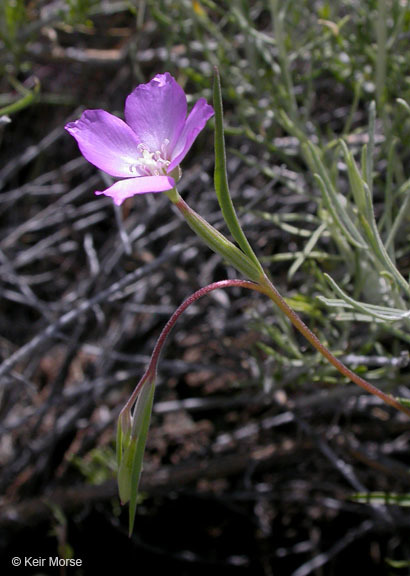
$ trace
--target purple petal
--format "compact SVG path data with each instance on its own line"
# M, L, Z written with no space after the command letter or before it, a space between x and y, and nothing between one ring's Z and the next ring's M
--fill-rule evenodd
M186 96L183 90L169 73L156 75L149 83L140 85L127 97L125 107L125 118L127 123L135 132L139 140L147 146L151 152L162 151L164 141L169 141L168 150L172 150L183 128L187 112Z
M86 110L79 120L66 124L65 129L76 139L81 152L88 161L100 169L115 177L129 177L135 169L135 162L140 155L137 149L139 141L130 127L122 120L102 110Z
M113 198L115 204L120 205L125 199L138 194L160 192L170 190L175 186L175 182L172 177L160 175L162 176L150 176L131 178L119 181L115 183L110 187L103 191L96 191L95 193L99 195L103 194Z
M170 172L177 166L178 166L188 152L200 131L203 129L206 123L214 114L212 106L208 105L205 99L202 98L197 101L186 121L177 143L172 153L172 160L168 168L168 172Z

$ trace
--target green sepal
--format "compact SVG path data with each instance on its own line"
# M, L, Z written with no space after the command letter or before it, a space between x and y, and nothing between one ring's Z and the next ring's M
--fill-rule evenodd
M143 459L151 417L155 387L155 380L145 385L141 392L137 402L136 413L134 416L134 424L137 424L134 428L132 437L134 440L134 431L135 429L136 443L135 449L132 453L132 467L130 477L131 482L129 504L129 537L132 533L134 524L137 505L138 490L142 469Z
M119 418L118 417L116 436L116 454L117 468L119 471L121 464L123 452L123 435L121 423L121 419Z
M119 466L117 480L120 499L122 506L130 501L132 488L132 477L133 463L135 458L135 454L137 446L137 441L135 438L131 438L123 453L122 452L121 462Z
M117 481L120 500L123 505L129 502L129 535L131 535L134 525L137 503L139 482L141 476L143 460L152 411L155 388L155 377L144 385L138 397L132 419L129 411L123 411L118 419L117 432L117 444L116 449L118 470Z
M116 453L117 467L119 470L123 458L123 454L127 447L130 439L131 425L131 417L130 408L126 407L126 409L123 409L119 416L117 425L116 442Z

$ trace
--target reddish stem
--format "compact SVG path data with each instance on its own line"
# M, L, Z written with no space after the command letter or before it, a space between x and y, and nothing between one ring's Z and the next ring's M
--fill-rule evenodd
M263 284L266 288L263 292L284 312L292 323L317 350L343 375L369 393L379 397L382 401L391 406L404 413L410 417L410 410L393 397L383 392L351 370L332 354L320 341L316 335L312 332L295 312L287 303L267 277L265 277Z
M378 397L387 404L406 414L410 418L410 410L399 402L393 397L383 392L349 369L327 349L286 302L269 280L265 277L261 285L245 280L238 279L224 280L210 284L200 289L187 298L176 310L172 315L163 329L155 345L148 368L134 390L128 401L121 412L121 415L125 415L126 411L130 411L143 385L149 380L155 380L158 362L162 348L170 332L181 314L192 304L207 294L219 288L237 287L246 288L264 294L274 301L287 316L293 324L305 337L338 371L366 391Z
M156 343L147 369L121 412L121 415L126 411L131 409L140 391L145 383L149 380L154 380L156 375L158 361L164 344L168 336L181 314L192 304L204 296L217 289L232 287L238 287L245 288L265 294L267 294L266 289L253 282L239 279L228 279L210 284L198 290L187 298L174 312L164 327Z

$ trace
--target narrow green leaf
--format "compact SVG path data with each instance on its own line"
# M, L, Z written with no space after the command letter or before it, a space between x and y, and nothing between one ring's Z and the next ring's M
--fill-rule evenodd
M407 319L410 315L409 311L390 308L372 305L357 301L346 294L328 274L324 274L331 287L342 300L342 303L354 309L364 313L372 317L385 321L397 321ZM329 299L319 295L319 299L328 305L333 306L337 305L337 301Z
M364 172L364 177L371 193L373 189L373 162L374 154L375 132L376 110L376 105L374 101L371 101L369 108L369 121L368 140L368 144L366 148L366 172Z
M294 123L284 110L279 108L277 111L277 116L278 120L285 130L291 135L297 138L301 144L306 144L308 141L306 134Z
M402 569L408 567L410 567L410 561L408 560L393 560L395 559L386 558L385 560L387 564L393 568L398 569Z
M288 272L288 278L291 279L306 259L312 252L317 243L327 227L326 223L322 223L311 235L302 252L297 256L294 262L290 268Z
M345 142L341 139L340 143L347 167L350 185L355 203L360 212L366 215L368 212L369 207L367 205L367 196L365 192L363 180L357 165Z
M224 219L232 235L242 250L258 267L262 272L262 268L247 239L241 227L233 205L229 190L226 167L226 155L224 138L222 97L220 79L218 70L215 67L214 80L214 87L213 100L215 112L215 157L214 184L217 197L222 213Z
M402 203L395 219L391 227L389 234L385 243L386 250L392 249L395 237L402 224L402 223L406 216L407 216L410 202L410 178L400 187L399 192L399 196L404 196Z
M335 223L340 229L352 245L361 249L368 249L362 238L339 202L329 191L325 183L319 174L314 174L314 177L320 187L325 205L332 217Z
M398 270L390 256L387 248L383 243L378 228L374 213L372 194L370 186L371 182L371 178L372 166L370 165L372 158L368 151L370 147L373 149L374 143L368 148L364 147L362 155L362 173L367 175L365 180L361 174L351 154L344 143L341 143L348 169L349 180L356 204L359 210L359 220L368 242L374 253L392 276L398 285L408 294L410 294L410 288L408 283ZM375 112L374 105L371 108L371 115L369 133L369 139L374 138L374 132Z
M392 505L396 505L406 507L410 507L410 494L403 494L384 492L370 492L368 493L357 493L352 495L352 498L356 501L363 503Z
M367 249L367 245L340 200L339 196L332 183L328 172L323 164L316 146L310 142L302 145L306 157L310 159L312 169L315 173L314 175L321 189L326 206L333 218L335 222L340 228L348 240L355 246L362 249Z
M374 305L367 304L362 302L354 301L358 306L355 306L344 299L329 298L319 295L318 299L330 307L334 307L352 309L356 309L366 314L370 318L386 321L395 321L409 319L410 317L410 312L397 309Z
M397 98L396 101L406 112L410 114L410 106L405 100L401 98Z
M389 255L380 235L373 209L372 208L366 218L361 217L361 224L365 232L369 242L380 262L386 267L386 271L389 272L394 279L398 286L402 288L409 297L410 295L410 285L397 268ZM364 185L365 192L368 196L368 202L371 203L371 192L365 182Z

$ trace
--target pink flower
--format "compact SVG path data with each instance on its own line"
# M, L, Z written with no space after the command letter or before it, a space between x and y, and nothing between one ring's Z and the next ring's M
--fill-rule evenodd
M213 108L202 98L198 100L188 116L186 96L183 90L169 73L156 75L149 83L140 85L127 97L125 105L125 121L102 110L85 110L79 120L66 124L65 129L76 139L81 152L88 161L112 176L122 178L107 189L95 194L104 194L113 198L118 206L127 198L138 194L171 190L175 185L173 173L188 152L197 136L214 112Z

